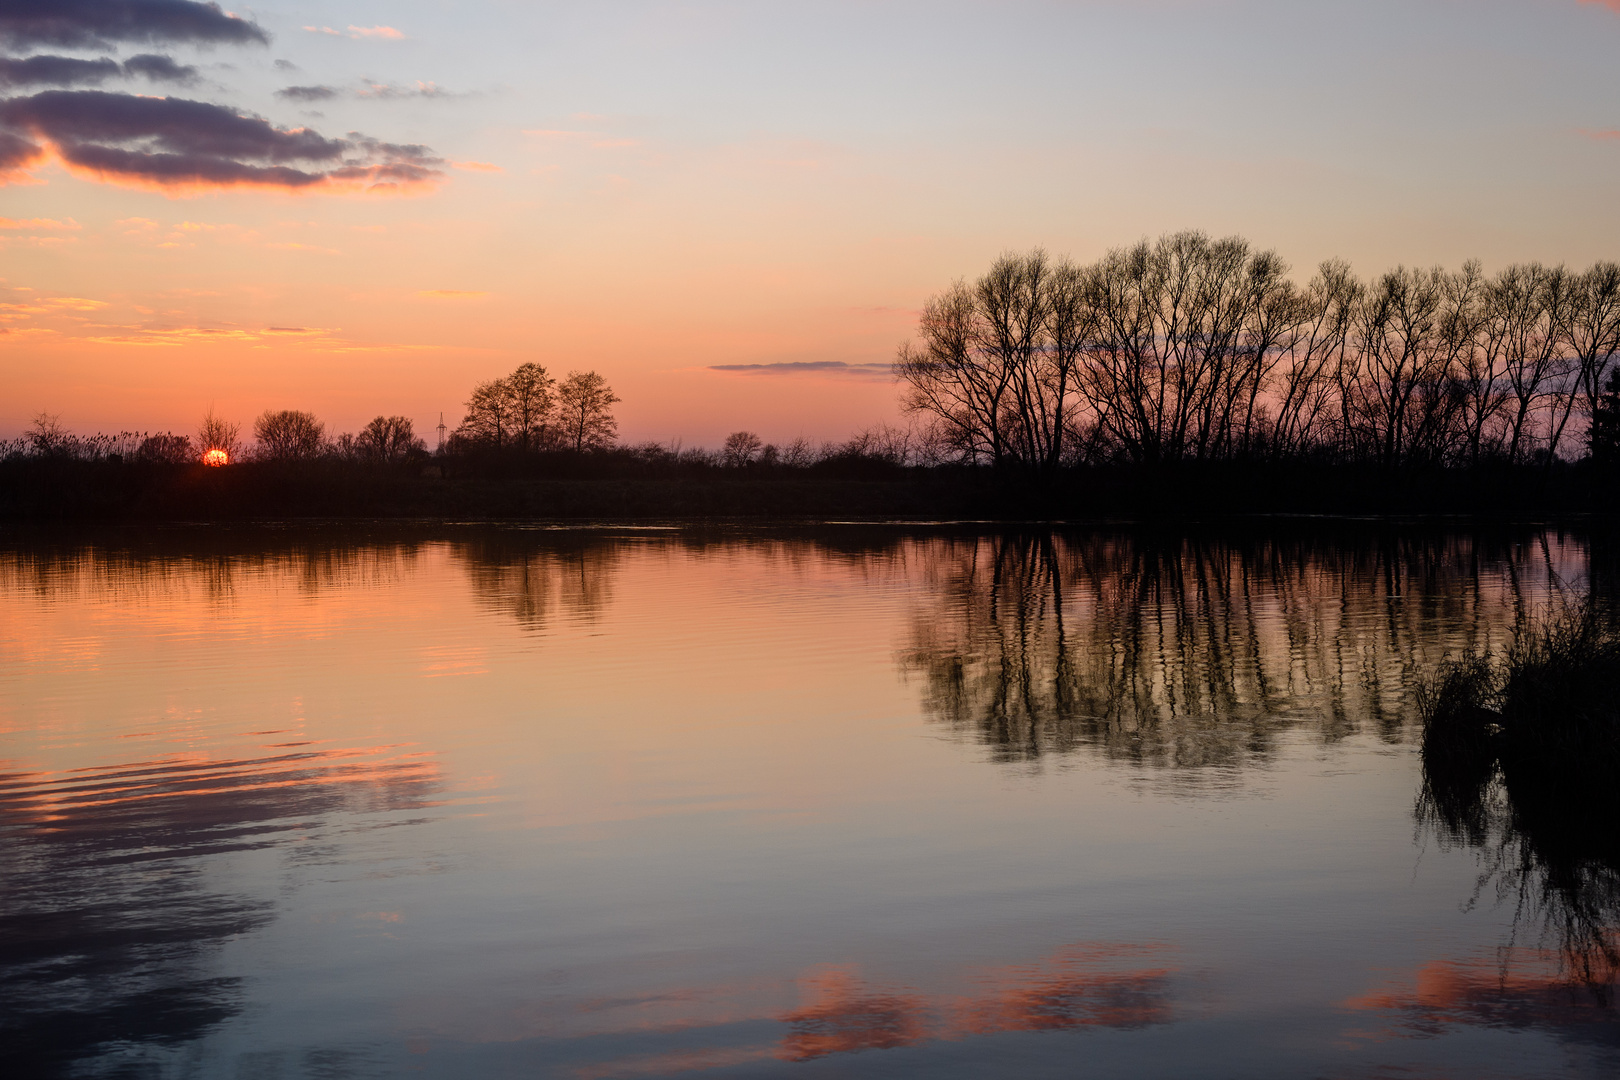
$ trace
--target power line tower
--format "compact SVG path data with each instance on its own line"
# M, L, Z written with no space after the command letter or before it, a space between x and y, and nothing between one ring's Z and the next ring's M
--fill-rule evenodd
M443 414L441 411L440 421L436 428L437 438L437 453L442 454L444 450L447 429L443 419Z

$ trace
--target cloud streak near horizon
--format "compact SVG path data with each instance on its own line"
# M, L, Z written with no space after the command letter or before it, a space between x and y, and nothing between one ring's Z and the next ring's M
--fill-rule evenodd
M880 377L886 379L892 377L892 365L885 363L849 363L841 361L793 361L783 362L710 365L707 370L720 372L761 375L786 375L805 374L838 375L866 378Z

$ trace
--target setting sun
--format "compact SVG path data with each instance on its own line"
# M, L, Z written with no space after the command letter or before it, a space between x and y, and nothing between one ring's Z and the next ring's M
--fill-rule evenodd
M228 465L231 458L226 450L217 448L208 450L202 455L202 463L208 466L216 467Z

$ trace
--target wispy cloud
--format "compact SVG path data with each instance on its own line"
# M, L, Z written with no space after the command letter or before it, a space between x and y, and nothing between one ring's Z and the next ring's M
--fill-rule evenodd
M306 25L302 27L304 31L328 36L345 37L356 40L367 39L403 40L406 35L398 29L384 25L376 25L369 27L362 27L350 24L345 30L335 29L329 26Z
M288 100L307 102L325 101L340 97L356 99L391 100L411 98L448 98L464 96L441 88L431 81L418 81L411 85L363 81L357 86L348 88L326 85L289 86L277 91L275 96Z
M339 96L342 92L337 88L325 85L310 85L308 86L288 86L275 92L275 96L289 100L303 102L325 101Z
M464 171L495 173L505 173L504 167L496 164L478 161L454 161L450 162L452 168Z
M840 361L799 361L764 363L711 365L706 369L719 372L758 375L827 375L860 378L890 378L892 369L890 364L864 363L852 364Z
M18 219L0 217L0 230L20 230L43 231L77 230L82 227L74 219L70 218L64 221L44 218Z

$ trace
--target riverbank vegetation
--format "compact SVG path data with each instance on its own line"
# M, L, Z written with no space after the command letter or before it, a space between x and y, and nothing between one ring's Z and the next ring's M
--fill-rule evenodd
M1449 664L1422 693L1424 784L1417 811L1444 841L1478 848L1487 862L1481 885L1494 880L1499 896L1515 904L1520 925L1536 920L1556 940L1568 971L1607 1001L1620 969L1620 815L1620 709L1620 629L1613 612L1589 600L1542 622L1521 625L1504 656L1467 655Z

